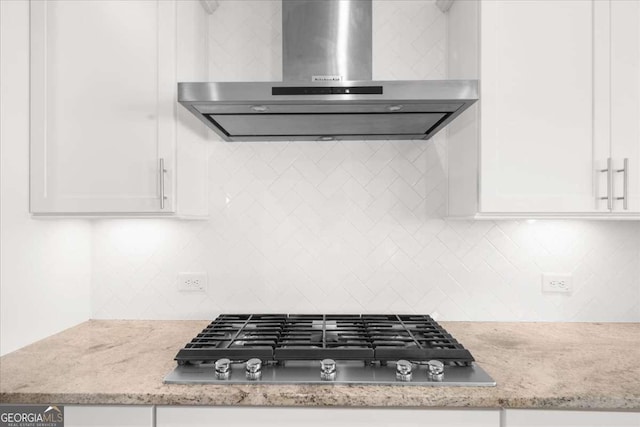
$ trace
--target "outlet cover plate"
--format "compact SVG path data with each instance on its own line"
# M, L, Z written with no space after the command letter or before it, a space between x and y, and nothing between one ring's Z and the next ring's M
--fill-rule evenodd
M542 275L542 291L546 293L563 293L568 294L572 292L572 274L558 274L546 273Z
M182 272L178 274L178 278L177 282L179 291L192 292L205 292L207 287L207 274L204 272Z

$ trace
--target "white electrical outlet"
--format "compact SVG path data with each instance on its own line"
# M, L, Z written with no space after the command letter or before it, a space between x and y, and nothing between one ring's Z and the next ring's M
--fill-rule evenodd
M178 290L183 291L191 291L204 292L207 287L207 274L203 272L197 273L191 273L183 272L178 274Z
M559 293L572 293L572 274L543 274L542 279L542 292Z

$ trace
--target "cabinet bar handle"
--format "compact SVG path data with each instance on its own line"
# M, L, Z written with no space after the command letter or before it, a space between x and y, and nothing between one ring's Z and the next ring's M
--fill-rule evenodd
M613 172L612 165L612 159L608 157L607 162L607 169L600 169L600 172L604 173L605 171L607 174L607 196L597 198L600 200L607 200L607 208L612 211L613 207L613 187L612 170Z
M623 169L617 169L616 172L619 173L623 173L623 197L617 197L616 200L623 200L623 209L628 210L628 179L629 171L628 173L629 163L629 159L625 158L623 162Z
M164 209L165 205L165 201L167 198L167 196L165 196L165 175L167 171L164 166L164 159L160 157L159 162L160 180L159 184L160 188L160 209Z

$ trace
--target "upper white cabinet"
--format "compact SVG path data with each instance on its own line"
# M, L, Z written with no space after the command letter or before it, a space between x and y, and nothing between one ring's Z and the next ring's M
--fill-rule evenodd
M640 212L640 1L616 0L608 3L610 16L610 84L611 97L610 124L610 152L613 180L612 186L613 208L615 212L621 211ZM623 200L628 197L626 208ZM606 9L602 15L606 17Z
M31 213L38 214L169 214L200 215L206 212L206 164L206 149L199 137L206 135L202 127L177 114L176 89L179 74L189 71L178 64L177 36L194 37L195 32L191 27L179 33L177 26L179 9L175 1L55 1L31 1ZM181 157L188 156L191 163L179 169ZM185 185L184 180L192 180L193 184Z
M481 114L482 120L480 137L482 150L481 163L482 176L481 209L487 212L564 212L589 211L595 209L592 186L592 85L592 5L590 1L574 0L558 1L529 1L483 2L481 14Z
M640 67L639 2L622 0L604 1L581 0L543 1L487 1L477 2L455 2L449 16L450 78L481 78L480 102L475 109L449 127L450 145L450 185L449 212L451 216L509 216L547 214L563 216L637 216L640 211L638 196L640 189ZM629 166L622 172L625 157ZM628 196L626 207L621 197Z

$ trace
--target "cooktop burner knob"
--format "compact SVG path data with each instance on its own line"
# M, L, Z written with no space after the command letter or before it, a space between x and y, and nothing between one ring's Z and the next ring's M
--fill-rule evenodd
M327 381L331 381L335 380L336 376L336 362L332 359L323 359L321 362L321 380Z
M444 373L444 365L441 361L435 360L431 360L427 362L427 374L429 378L435 381L442 381Z
M412 365L410 361L404 360L398 360L396 363L396 380L408 382L412 380Z
M215 365L215 370L216 378L224 380L229 379L230 375L230 368L231 362L228 358L224 358L216 360Z
M251 358L246 363L246 375L247 379L252 380L257 380L261 378L261 370L262 364L261 360L256 358Z

